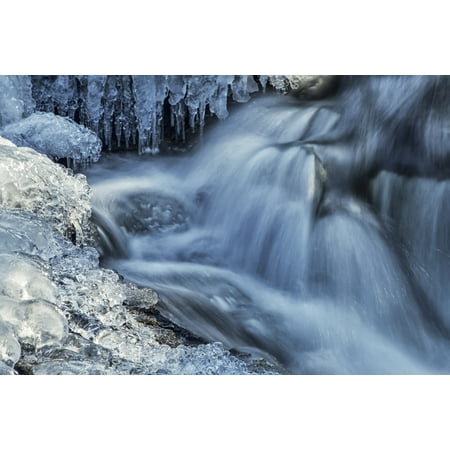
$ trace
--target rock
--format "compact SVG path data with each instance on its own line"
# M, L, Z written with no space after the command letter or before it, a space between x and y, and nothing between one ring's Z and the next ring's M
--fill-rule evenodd
M325 75L271 75L268 79L270 85L276 90L285 93L291 93L296 96L308 99L320 99L325 97L331 93L336 88L338 79L337 76Z
M117 199L116 204L116 212L115 216L117 223L124 227L128 232L137 234L142 233L163 233L169 231L185 231L189 225L189 217L182 204L171 198L158 193L145 191L131 193L124 198Z
M289 75L287 78L290 90L294 95L304 97L310 99L317 99L325 97L331 93L337 82L337 77L328 75Z

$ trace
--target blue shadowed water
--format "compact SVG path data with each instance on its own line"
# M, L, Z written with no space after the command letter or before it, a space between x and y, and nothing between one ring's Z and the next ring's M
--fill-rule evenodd
M450 185L448 179L450 144L449 77L344 77L337 95L324 101L305 101L282 95L266 95L236 108L229 118L207 131L202 142L194 152L178 157L157 156L109 155L87 171L88 179L93 188L93 200L106 264L137 284L154 288L163 295L162 312L173 321L209 341L221 341L227 347L267 358L291 373L450 373L450 288Z

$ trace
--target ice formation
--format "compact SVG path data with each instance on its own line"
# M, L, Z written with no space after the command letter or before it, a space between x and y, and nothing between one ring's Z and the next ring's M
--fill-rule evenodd
M327 90L333 79L329 76L284 76L280 75L262 76L236 75L164 75L108 76L104 75L88 76L59 75L55 76L0 76L0 127L18 121L36 111L52 113L68 118L90 129L99 136L105 148L132 148L138 146L139 153L158 153L163 142L167 140L169 145L184 142L188 133L202 132L207 116L214 116L224 120L228 115L228 107L231 100L241 103L249 101L253 93L270 86L277 91L285 93L290 91L316 97ZM29 145L37 150L59 158L68 157L76 161L95 161L100 150L95 139L80 127L76 131L73 123L56 119L49 115L34 116L30 119L5 130L2 135L9 136L18 145Z
M233 356L219 343L192 345L161 325L148 313L157 305L158 297L154 291L121 282L115 271L99 268L99 254L93 247L76 245L67 238L67 227L77 224L77 244L88 243L90 206L87 183L82 175L74 176L67 170L30 148L16 147L5 139L0 140L0 269L2 276L0 280L0 374L26 373L31 374L243 374L254 372L244 361ZM264 368L263 373L272 373Z
M0 127L10 123L15 122L30 114L34 111L35 103L32 97L32 86L30 77L26 76L0 76Z
M4 277L4 281L0 287L0 295L4 295L21 300L26 300L36 298L42 298L53 303L55 302L55 289L53 285L47 277L45 266L36 261L17 254L4 253L0 253L0 271Z
M47 157L30 148L13 146L2 140L0 144L0 207L7 209L18 209L35 213L43 217L51 223L62 233L82 245L90 239L87 231L89 227L90 207L89 188L85 178L81 173L71 177L67 169L53 162Z
M90 129L99 136L106 148L131 148L137 145L140 153L157 153L162 143L169 135L166 131L170 128L170 141L183 142L188 132L202 131L207 115L222 119L228 117L228 106L231 100L238 102L247 102L252 94L269 85L281 92L292 90L311 89L317 76L298 78L282 76L216 75L184 75L88 76L59 76L24 76L18 77L0 76L0 114L5 118L0 121L0 126L20 120L35 111L48 112L69 118ZM71 140L67 148L57 145L47 145L50 141L54 143L56 137L46 136L48 142L43 146L51 149L57 158L67 154L75 159ZM89 153L86 149L80 152L79 159L95 156L96 151ZM41 152L41 140L34 142L27 141ZM38 127L43 128L49 121L49 116L40 116L44 123ZM32 122L39 121L37 116Z
M250 99L249 93L258 91L258 85L251 76L166 76L162 75L148 76L32 76L33 96L36 102L36 110L52 112L71 118L88 127L98 134L107 148L138 145L140 153L157 153L164 136L165 127L172 128L176 137L182 141L186 137L186 129L203 129L207 107L212 115L222 119L228 116L227 103L230 92L234 101L242 102Z
M30 147L41 153L46 154L56 161L65 158L74 164L95 162L99 160L102 144L100 140L94 132L81 125L79 125L67 118L56 115L52 113L38 113L33 114L26 118L8 125L4 127L0 130L0 134L11 141L18 146L25 147Z

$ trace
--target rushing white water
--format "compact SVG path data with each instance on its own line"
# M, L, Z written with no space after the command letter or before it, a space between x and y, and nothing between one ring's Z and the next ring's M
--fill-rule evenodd
M139 285L155 288L162 296L163 312L175 322L209 341L220 341L227 347L263 356L291 373L448 373L450 369L448 332L448 304L441 289L427 287L441 282L442 272L431 263L430 240L448 257L448 248L437 243L432 232L422 235L424 242L412 247L416 265L427 269L427 276L420 278L405 262L405 254L387 218L389 214L395 218L395 210L392 183L377 179L370 193L363 195L353 185L368 163L359 153L361 140L370 134L354 133L351 145L343 123L353 116L345 110L349 96L335 100L305 103L284 96L265 96L241 106L224 122L212 129L194 153L178 157L108 156L87 172L89 182L93 185L93 201L101 234L105 263ZM424 187L430 201L443 201L440 186L431 184ZM399 229L407 228L409 217L402 216ZM410 195L409 205L414 201L412 188L406 188ZM427 217L419 215L425 225ZM444 213L439 220L448 220Z

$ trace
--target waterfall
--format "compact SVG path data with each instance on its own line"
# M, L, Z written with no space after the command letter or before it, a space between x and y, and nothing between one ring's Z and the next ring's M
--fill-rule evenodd
M446 373L450 370L449 345L450 321L447 280L450 249L448 237L447 188L448 122L448 77L352 77L345 79L336 95L323 100L306 100L274 94L257 97L233 110L227 120L208 129L203 140L193 152L177 156L108 155L86 172L93 189L93 200L105 238L105 264L135 283L156 289L162 296L162 312L179 325L209 341L219 341L231 349L265 357L288 373Z

